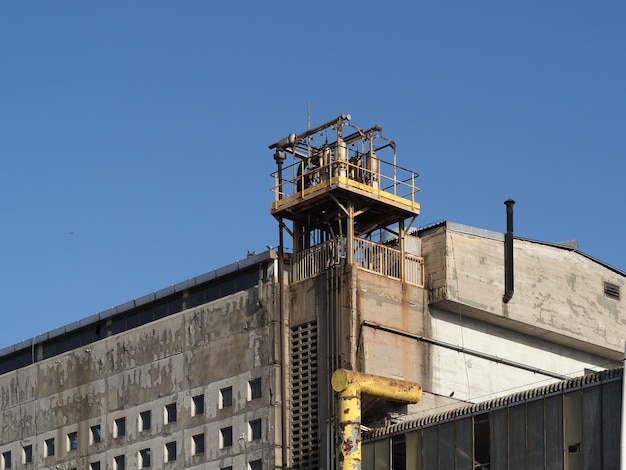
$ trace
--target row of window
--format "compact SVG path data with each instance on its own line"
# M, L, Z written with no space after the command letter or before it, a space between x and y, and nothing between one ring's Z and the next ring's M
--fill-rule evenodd
M248 422L248 434L247 441L242 435L239 439L240 446L245 446L246 442L261 440L262 436L262 420L259 418ZM191 436L191 455L200 455L205 453L206 441L204 432ZM220 429L219 434L219 449L225 449L233 446L233 430L231 425ZM164 451L164 462L171 462L177 459L177 442L173 441L165 444ZM152 450L148 448L139 451L138 459L140 468L148 468L152 466ZM33 448L31 444L22 448L22 463L33 463ZM55 456L55 439L46 439L44 449L46 457ZM78 438L75 431L67 434L68 451L77 449ZM2 454L2 469L8 469L12 467L12 451L7 451ZM114 469L119 470L125 470L125 456L121 455L114 458ZM94 442L100 442L99 425L91 428L92 439L98 439ZM91 470L96 470L100 469L100 463L91 463ZM99 428L96 433L93 428Z
M138 460L139 468L152 468L152 453L150 448L138 451ZM176 461L177 450L175 441L165 444L164 463ZM123 455L113 457L113 466L114 470L126 470L126 457ZM11 451L2 453L2 468L7 469L12 468ZM248 462L248 470L262 470L263 468L261 459ZM101 462L91 462L88 470L101 470ZM27 454L23 454L23 463L28 463L32 462L32 446L26 446L30 448L30 460L27 459ZM232 470L232 466L222 467L222 470ZM26 451L26 447L23 449ZM77 470L74 468L71 470Z
M262 383L260 377L248 381L247 400L251 401L262 397ZM220 389L218 405L221 410L233 406L233 390L231 386ZM202 416L205 412L205 397L203 393L192 397L191 406L191 416ZM152 428L152 410L147 410L139 413L138 418L138 431L142 432ZM164 425L170 424L177 421L177 402L166 404L163 410ZM120 417L113 421L112 438L126 436L126 417ZM90 427L89 434L89 446L102 442L103 438L102 429L100 423ZM249 440L256 440L261 438L261 419L249 421ZM220 448L226 448L232 446L232 427L220 429ZM204 454L204 433L192 437L192 453L197 454ZM75 430L66 436L66 451L78 450L78 434ZM56 442L54 437L44 441L44 457L50 457L56 455ZM22 450L22 463L33 463L33 445L25 445ZM12 467L12 455L11 450L1 453L1 469L7 469ZM174 460L168 457L176 454L176 441L166 445L166 461ZM149 461L149 451L145 460Z

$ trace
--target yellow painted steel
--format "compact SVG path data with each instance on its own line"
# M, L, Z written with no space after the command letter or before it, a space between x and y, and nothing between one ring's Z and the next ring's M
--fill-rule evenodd
M420 385L415 383L400 380L360 373L343 369L337 369L332 376L332 387L337 392L341 392L351 385L356 385L362 393L380 398L409 403L415 403L419 402L422 396L422 389Z
M357 386L351 385L341 392L339 398L339 413L341 417L339 421L339 425L342 437L340 447L339 461L341 469L348 469L357 470L361 468L361 394Z
M339 413L338 422L341 433L341 442L339 452L339 460L340 468L346 470L361 470L361 393L379 398L411 403L418 403L422 396L422 389L419 384L356 372L343 369L339 369L334 372L331 380L332 388L339 393Z

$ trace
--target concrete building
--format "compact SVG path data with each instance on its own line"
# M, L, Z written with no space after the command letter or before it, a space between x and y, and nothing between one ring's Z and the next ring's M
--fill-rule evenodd
M339 444L337 395L329 383L334 370L343 369L420 384L424 395L416 405L363 396L361 420L366 433L362 467L368 468L506 468L496 461L489 467L483 456L502 444L483 437L497 435L500 417L466 424L467 437L480 441L456 467L432 466L432 456L411 460L410 455L425 455L421 443L433 438L422 424L462 415L457 409L476 414L472 406L483 406L482 413L512 394L557 384L585 374L621 366L626 328L621 294L626 280L624 273L577 250L574 245L551 244L515 237L512 232L512 202L507 203L509 230L504 234L447 222L420 228L414 227L418 212L416 173L398 166L395 142L382 137L379 125L364 130L354 126L346 114L315 128L288 136L271 145L277 165L271 214L277 219L281 246L133 301L0 351L0 468L123 469L127 468L210 469L337 468L344 456ZM564 440L562 432L559 444L586 454L596 447ZM621 383L621 372L610 379ZM584 468L564 463L560 468Z

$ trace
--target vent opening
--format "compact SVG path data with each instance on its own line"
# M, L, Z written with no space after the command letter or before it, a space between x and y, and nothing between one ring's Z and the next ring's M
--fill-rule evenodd
M609 298L615 299L616 300L620 300L620 286L616 284L610 283L605 281L604 284L604 295Z

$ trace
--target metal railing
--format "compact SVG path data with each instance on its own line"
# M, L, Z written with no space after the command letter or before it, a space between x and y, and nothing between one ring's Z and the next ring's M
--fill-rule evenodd
M272 190L275 194L275 205L280 205L281 200L296 197L301 197L316 190L326 187L337 178L341 178L362 189L382 197L388 196L405 199L413 204L416 204L416 193L420 190L416 185L418 173L384 161L377 159L376 171L365 168L361 162L353 160L339 161L334 161L322 166L303 167L303 162L296 162L287 167L283 168L283 179L279 179L277 172L273 173L275 183ZM292 177L286 177L290 172Z
M362 269L391 278L401 280L404 272L404 280L409 283L420 286L424 285L423 257L407 253L403 255L404 271L401 262L402 258L402 252L396 248L359 238L354 241L354 264ZM291 272L291 282L296 283L316 276L334 265L343 264L346 258L346 238L338 238L311 247L294 254L292 259Z
M294 283L314 277L334 265L340 264L345 257L346 253L346 238L339 238L322 243L306 249L294 254L292 258L291 275L291 282Z

